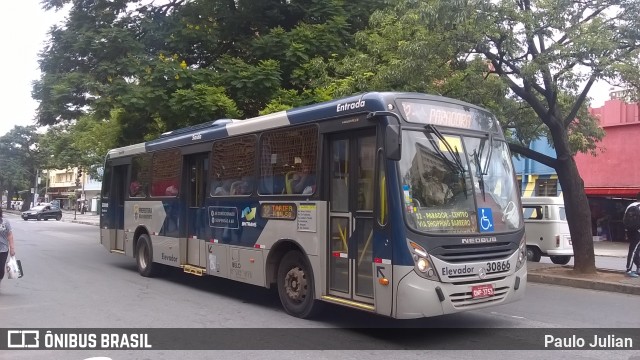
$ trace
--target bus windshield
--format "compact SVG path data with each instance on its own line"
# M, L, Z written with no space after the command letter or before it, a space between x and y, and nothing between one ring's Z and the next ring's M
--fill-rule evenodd
M444 134L441 139L428 130L403 130L403 141L402 158L399 163L402 179L402 188L404 200L404 210L409 226L418 231L430 233L482 233L505 232L515 230L522 226L522 215L518 205L518 190L516 185L508 146L504 141L490 138ZM452 159L460 159L458 164Z

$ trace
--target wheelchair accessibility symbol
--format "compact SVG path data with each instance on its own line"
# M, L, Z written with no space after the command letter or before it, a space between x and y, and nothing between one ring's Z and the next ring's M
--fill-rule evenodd
M478 221L480 232L493 232L494 230L492 211L491 208L478 208Z

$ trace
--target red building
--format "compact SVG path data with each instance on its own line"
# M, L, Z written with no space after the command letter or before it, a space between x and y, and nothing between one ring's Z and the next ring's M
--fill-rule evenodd
M639 116L640 104L629 104L618 98L612 92L612 98L605 102L604 106L591 109L591 113L599 117L601 126L607 134L598 146L598 153L596 157L586 154L577 154L575 158L579 170L585 184L585 190L590 202L592 217L592 230L594 236L599 236L601 240L626 241L621 220L626 207L635 197L640 190L640 120Z

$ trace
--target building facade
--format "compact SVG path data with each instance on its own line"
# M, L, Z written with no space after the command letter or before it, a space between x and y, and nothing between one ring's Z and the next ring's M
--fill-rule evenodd
M616 93L612 93L610 98L602 107L591 109L592 114L599 118L601 126L607 133L598 147L597 157L586 154L577 154L575 158L580 174L584 181L586 194L589 199L592 216L592 232L603 240L620 241L626 241L622 219L626 206L635 199L636 194L640 192L640 163L639 150L636 142L640 137L640 121L639 117L640 103L627 103Z
M44 202L58 202L63 209L73 209L75 205L73 199L87 201L87 205L93 212L92 199L99 197L101 189L101 182L84 173L79 176L79 172L77 168L56 170L49 170L42 173L45 180Z
M536 161L523 156L515 156L512 158L517 178L521 187L521 197L542 196L561 196L561 187L558 180L557 174L554 169ZM537 139L530 144L529 148L534 151L538 152L556 159L556 150L551 147L546 139Z
M618 241L626 241L622 219L626 206L635 199L636 194L640 192L640 158L636 154L640 153L635 144L635 139L640 139L640 104L625 102L625 92L612 92L609 99L602 107L590 109L591 113L599 118L600 124L607 134L598 146L597 156L580 153L575 156L577 166L584 183L591 210L592 234L595 240ZM513 162L521 188L522 197L537 196L562 196L562 191L555 170L528 158L513 156ZM556 159L556 152L548 143L546 139L539 139L531 143L529 148Z

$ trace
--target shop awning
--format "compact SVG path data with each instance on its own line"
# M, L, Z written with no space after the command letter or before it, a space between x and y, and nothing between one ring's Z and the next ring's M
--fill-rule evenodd
M640 187L585 187L585 191L586 195L591 196L621 197L635 198L640 191Z

